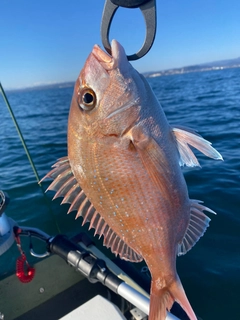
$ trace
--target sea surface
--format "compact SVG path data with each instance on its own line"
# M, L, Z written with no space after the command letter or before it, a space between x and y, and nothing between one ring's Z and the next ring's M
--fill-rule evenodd
M206 139L212 142L213 146L222 154L224 161L214 161L197 152L202 169L183 169L189 190L190 198L203 200L206 206L217 212L217 215L209 214L211 221L210 226L204 236L189 253L177 259L178 272L190 302L197 315L204 320L240 319L240 181L239 177L240 167L240 68L158 77L148 79L171 124L176 124L193 128ZM7 215L22 225L37 227L50 234L62 233L73 235L81 231L81 219L75 220L74 212L66 216L68 205L60 205L60 200L50 201L55 193L49 191L46 198L38 185L7 108L0 94L0 188L9 194L11 201L6 211ZM50 169L57 159L67 155L67 122L73 87L37 89L21 91L8 91L7 95L39 175L42 178ZM0 256L0 278L15 272L15 262L20 253L14 245L8 252ZM28 241L22 243L28 256ZM43 183L44 191L49 184L48 180Z

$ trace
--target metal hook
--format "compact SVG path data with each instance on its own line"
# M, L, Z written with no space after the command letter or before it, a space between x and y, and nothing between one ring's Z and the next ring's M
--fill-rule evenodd
M117 9L121 6L129 8L135 8L139 7L144 17L146 26L146 34L144 43L141 49L136 53L131 55L127 55L128 60L135 60L139 59L145 55L151 48L153 44L155 38L156 30L156 0L142 1L138 0L132 1L125 1L126 2L124 5L124 1L117 0L106 0L103 13L101 27L101 36L103 45L107 52L111 54L111 47L109 41L109 33L112 20Z
M46 257L50 255L50 252L46 251L45 253L39 254L34 251L33 247L31 234L30 233L28 234L29 238L29 250L31 255L37 258L40 258L41 259Z

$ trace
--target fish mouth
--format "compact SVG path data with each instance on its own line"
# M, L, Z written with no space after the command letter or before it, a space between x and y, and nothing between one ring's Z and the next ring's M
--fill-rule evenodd
M93 48L92 53L102 66L107 70L112 70L117 68L118 67L120 68L122 65L128 63L127 57L125 52L123 48L120 43L116 40L114 38L111 43L111 55L101 49L100 46L96 45Z

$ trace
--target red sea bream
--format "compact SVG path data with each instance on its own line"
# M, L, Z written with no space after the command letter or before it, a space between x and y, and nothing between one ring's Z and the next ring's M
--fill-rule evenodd
M202 211L214 212L198 201L189 199L187 187L180 166L199 166L198 162L190 147L194 147L213 159L222 159L221 155L212 147L210 143L191 130L180 126L170 127L162 108L145 78L135 70L128 61L123 48L117 41L112 40L111 56L95 45L86 62L76 82L72 99L68 123L68 156L59 160L47 176L54 179L49 189L57 191L55 197L63 196L63 203L71 203L69 211L77 210L77 217L82 216L83 223L90 222L90 228L95 228L96 234L104 237L104 245L111 248L112 252L124 259L134 262L145 260L152 276L149 320L163 320L166 316L166 310L170 310L174 301L178 302L186 312L191 320L197 319L189 303L176 270L176 256L185 254L198 240L203 234L208 226L210 220Z

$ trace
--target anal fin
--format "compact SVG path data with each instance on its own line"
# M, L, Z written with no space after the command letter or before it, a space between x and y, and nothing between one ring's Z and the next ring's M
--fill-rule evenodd
M189 224L182 241L178 246L178 248L177 252L178 256L186 254L196 243L203 235L209 225L209 223L211 219L204 214L203 211L207 211L216 214L216 213L207 207L201 204L201 201L195 200L190 200L191 204L190 213L190 219Z

